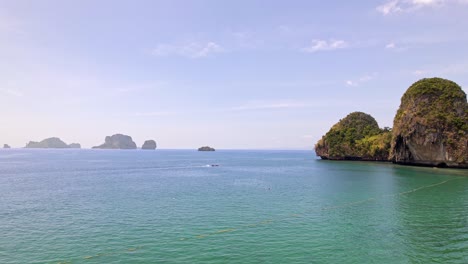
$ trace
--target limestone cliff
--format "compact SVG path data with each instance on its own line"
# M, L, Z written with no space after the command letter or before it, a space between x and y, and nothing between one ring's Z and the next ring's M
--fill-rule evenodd
M458 85L451 81L439 78L421 79L413 84L405 93L401 99L401 104L395 117L393 131L391 151L391 159L396 163L403 164L448 167L468 168L468 108L466 95Z
M121 134L117 134L110 136L106 136L105 141L105 143L98 146L93 147L93 149L136 149L137 147L135 143L130 136L125 135Z
M64 142L60 139L56 137L51 137L53 138L48 138L43 140L39 142L31 141L26 145L26 148L69 148L69 146Z
M147 150L153 150L157 148L157 145L155 140L146 140L142 146L141 148Z
M375 119L371 116L362 112L353 112L338 122L319 140L315 146L316 154L323 159L340 160L361 160L384 161L388 160L390 145L391 134L390 129L380 129Z

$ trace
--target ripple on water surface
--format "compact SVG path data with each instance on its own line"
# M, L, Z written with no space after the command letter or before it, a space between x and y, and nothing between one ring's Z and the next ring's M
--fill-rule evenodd
M150 151L36 150L1 150L0 158L0 263L227 263L434 263L468 263L468 171L405 167L381 163L319 161L306 151L218 151L209 154L192 151ZM205 166L218 163L219 167Z

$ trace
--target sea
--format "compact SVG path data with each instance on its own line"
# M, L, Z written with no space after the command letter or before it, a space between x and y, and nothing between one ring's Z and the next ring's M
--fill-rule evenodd
M379 162L327 161L318 159L312 151L232 150L221 150L213 152L200 152L193 150L93 150L11 149L0 151L0 263L271 263L468 263L468 170L443 169L402 166Z

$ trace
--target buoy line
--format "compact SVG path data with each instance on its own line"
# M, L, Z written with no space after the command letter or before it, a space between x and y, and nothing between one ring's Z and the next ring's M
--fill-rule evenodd
M379 200L379 198L372 197L367 199L356 201L335 206L326 207L318 208L314 208L314 210L310 210L303 214L291 214L285 217L275 220L270 219L248 224L241 225L236 228L230 228L220 229L209 233L194 235L187 237L183 237L178 240L181 241L185 241L193 239L202 239L217 235L221 235L251 228L254 228L259 226L271 224L275 222L281 222L290 219L304 217L305 214L316 211L325 211L341 209ZM392 194L388 194L380 196L380 198L389 197L394 197L411 194L426 189L442 185L448 182L464 178L462 177L455 178L432 184L426 185L410 190L402 192ZM90 260L101 257L106 256L113 256L128 253L134 252L143 247L141 246L137 246L118 251L112 251L105 253L100 253L92 255L87 255L79 259L83 260ZM67 261L62 261L56 262L59 264L67 264L72 262L72 260Z

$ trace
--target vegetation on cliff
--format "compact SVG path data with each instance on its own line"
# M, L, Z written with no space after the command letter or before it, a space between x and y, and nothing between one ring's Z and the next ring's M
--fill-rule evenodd
M316 154L323 159L350 160L379 160L384 161L388 160L391 138L391 132L389 128L380 129L375 119L368 114L361 112L353 112L337 123L319 140L315 146Z
M456 83L445 79L437 78L421 79L410 86L401 99L401 104L394 119L394 123L391 153L391 157L394 162L408 164L457 167L468 167L468 107L466 95Z

